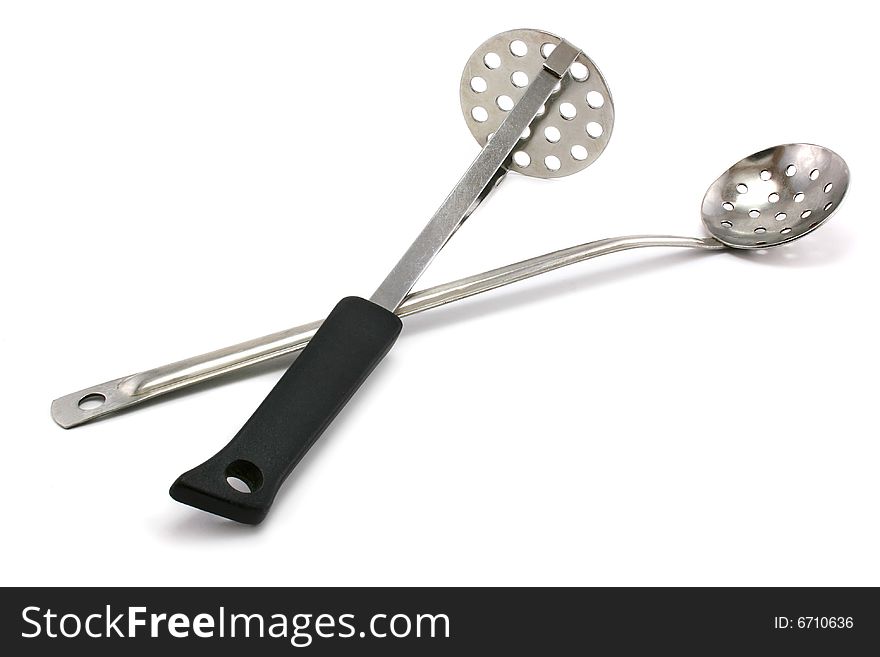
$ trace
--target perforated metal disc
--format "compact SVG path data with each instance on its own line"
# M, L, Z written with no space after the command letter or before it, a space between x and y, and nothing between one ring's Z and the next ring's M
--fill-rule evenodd
M543 178L563 177L584 169L597 159L607 144L613 128L614 114L611 96L604 79L595 64L582 52L539 114L533 121L513 155L510 169L526 175ZM530 82L542 70L544 61L562 38L547 32L530 29L518 29L501 33L484 42L469 58L461 79L460 90L461 107L469 129L480 145L484 146L522 95Z
M812 144L796 143L773 147L748 156L731 167L710 186L702 202L702 216L704 224L712 236L728 246L739 248L764 248L785 243L807 234L829 219L841 202L848 188L849 172L845 160L829 149Z

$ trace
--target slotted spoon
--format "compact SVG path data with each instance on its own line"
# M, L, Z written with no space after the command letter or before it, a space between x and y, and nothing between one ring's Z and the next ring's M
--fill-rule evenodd
M849 173L844 160L828 149L810 144L789 144L764 150L738 162L714 182L704 197L702 212L703 224L713 238L638 235L598 240L557 251L410 294L396 311L400 318L412 315L592 258L629 249L660 246L720 250L726 246L743 249L757 249L777 246L803 236L826 221L840 204L848 185ZM90 387L61 397L52 403L52 416L63 428L70 428L174 391L301 350L308 344L321 322L316 321L218 350ZM793 176L785 175L789 165L794 165ZM798 193L805 194L801 201L794 200ZM742 183L748 190L736 189Z

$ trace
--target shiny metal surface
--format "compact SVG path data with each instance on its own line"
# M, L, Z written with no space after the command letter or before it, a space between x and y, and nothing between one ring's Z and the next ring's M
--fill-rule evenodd
M592 60L581 52L561 78L559 84L522 136L508 165L511 171L542 178L563 177L584 169L595 161L605 148L611 135L614 121L614 110L611 95L603 76ZM466 64L460 83L460 102L466 124L481 146L489 142L507 116L511 105L520 99L536 75L554 53L561 38L543 30L519 29L505 32L492 37L475 50Z
M543 265L533 270L529 261L410 295L412 287L439 251L468 217L504 178L514 150L538 113L557 106L547 101L554 92L561 111L570 88L583 95L588 87L575 85L588 79L605 93L592 105L605 107L599 115L613 118L610 95L596 66L570 43L554 35L537 30L516 30L493 37L482 45L506 44L511 54L529 62L529 77L524 82L518 78L516 98L493 122L493 137L481 141L483 149L408 250L372 296L372 301L403 316L440 305L577 261L566 256L556 264ZM186 386L302 349L316 332L321 322L308 324L144 372L106 382L56 399L52 405L52 416L59 425L69 428ZM595 160L609 139L611 122L605 120L606 130L586 157L583 166ZM530 45L518 55L514 53L520 37ZM567 164L557 175L566 175L576 170ZM554 253L534 260L558 257ZM569 76L569 67L573 67L574 77Z
M276 358L303 350L320 325L320 320L143 372L105 382L61 397L53 401L51 411L53 419L63 428L71 428L165 394ZM630 236L596 241L553 252L527 260L410 294L396 310L397 316L404 317L444 305L595 257L630 249L662 246L717 250L726 248L713 239L667 236Z
M504 166L524 131L549 97L560 78L579 55L579 50L563 39L552 54L552 68L546 60L529 85L498 127L492 139L487 143L422 231L369 300L393 312L443 247L503 174Z
M630 249L650 247L675 247L708 250L721 250L728 246L740 249L761 249L780 245L807 234L826 221L843 199L849 183L849 171L842 158L829 149L809 144L790 144L767 149L743 159L712 183L703 200L703 223L713 237L702 238L641 235L600 240L565 249L410 294L395 312L402 317L421 312L595 257ZM66 395L52 402L52 418L64 428L70 428L173 391L303 349L320 326L317 321L216 351L108 382ZM790 207L789 201L783 201L782 193L804 193L804 199L790 204L825 202L817 219L799 217L779 224L792 230L784 234L782 228L759 239L739 224L737 230L745 237L732 244L736 231L722 224L726 216L738 216L741 222L758 219L723 209L720 216L715 206L738 184L754 183L754 174L763 183L769 183L780 169L786 176L785 168L792 164L805 168L806 180L796 179L789 183L777 180L778 200L768 202L775 207ZM789 170L790 178L797 178L797 172Z
M703 199L701 213L706 229L722 243L735 248L765 248L786 243L807 234L825 222L836 210L848 187L850 173L844 160L830 149L807 143L795 143L772 147L748 156L732 166L711 185Z

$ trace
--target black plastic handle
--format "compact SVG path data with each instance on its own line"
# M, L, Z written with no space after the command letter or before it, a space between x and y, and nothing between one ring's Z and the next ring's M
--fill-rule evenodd
M340 301L322 324L312 339L250 418L230 442L209 460L180 476L170 488L170 494L175 500L242 523L258 524L265 518L282 483L394 344L402 328L402 322L395 314L367 300L356 297L347 297ZM251 492L239 491L227 482L229 476L245 483Z

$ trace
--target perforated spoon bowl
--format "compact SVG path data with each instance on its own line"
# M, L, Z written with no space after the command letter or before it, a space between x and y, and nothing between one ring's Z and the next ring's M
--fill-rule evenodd
M844 160L830 149L807 143L795 143L772 147L748 156L732 166L711 185L704 197L701 212L704 225L712 236L724 245L741 249L765 248L780 245L806 235L826 221L835 211L846 192L849 181L849 172Z

